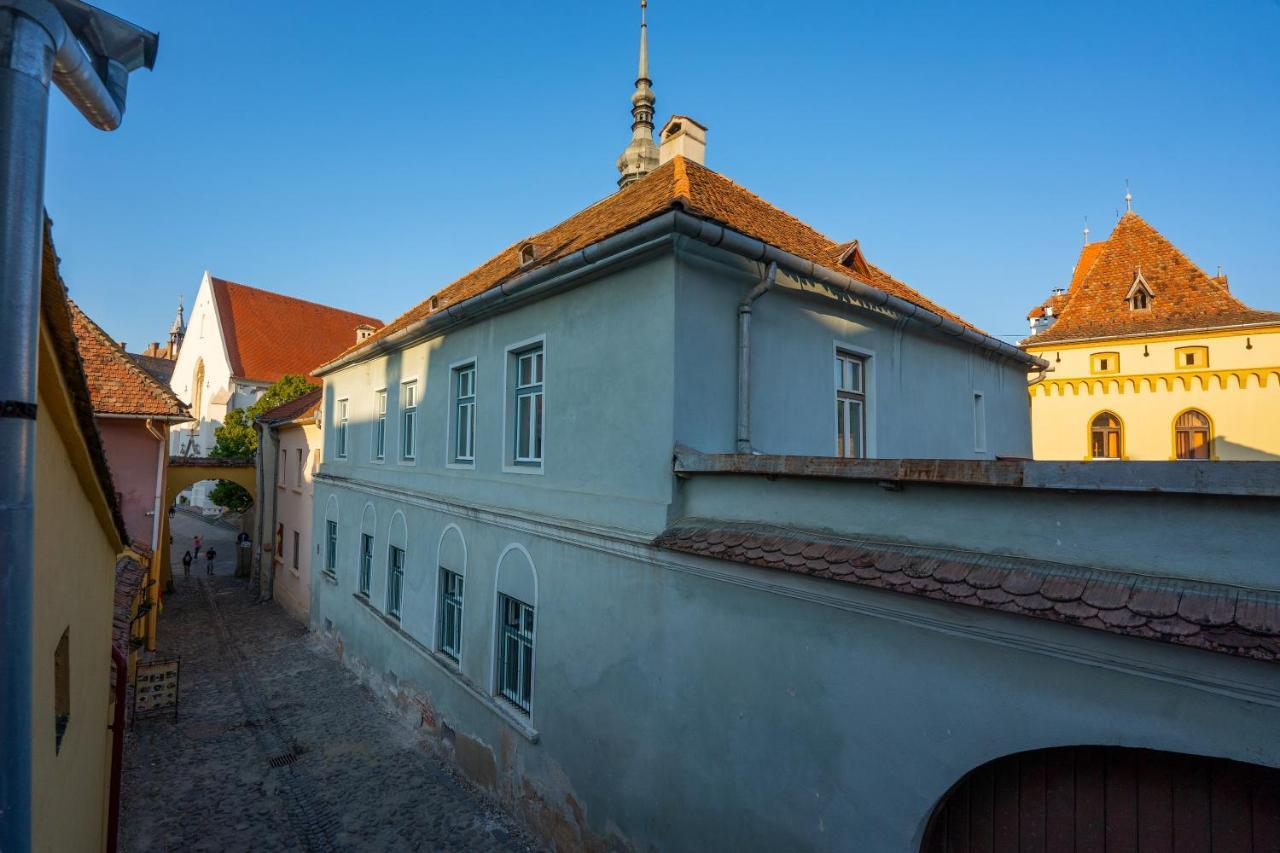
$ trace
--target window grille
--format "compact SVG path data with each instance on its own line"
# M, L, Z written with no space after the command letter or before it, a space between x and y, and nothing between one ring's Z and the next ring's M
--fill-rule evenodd
M387 614L398 619L400 615L404 572L404 562L405 554L404 550L395 546L390 546L388 560L388 577Z
M460 651L462 632L464 577L441 566L440 573L440 615L438 645L440 651L456 662L460 659Z
M531 707L533 646L534 640L534 608L516 599L503 595L500 599L501 621L500 631L499 688L500 695L526 714L530 713Z

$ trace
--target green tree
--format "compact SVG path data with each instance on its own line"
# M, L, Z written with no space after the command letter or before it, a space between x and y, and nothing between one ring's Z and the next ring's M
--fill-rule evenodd
M304 395L318 387L311 384L301 375L291 374L285 376L268 388L256 402L246 409L240 408L233 410L227 414L222 425L215 430L215 445L210 454L211 458L243 458L256 456L257 436L253 423L262 413ZM252 499L247 490L235 483L220 479L210 494L210 500L218 505L234 511L243 511L252 505Z

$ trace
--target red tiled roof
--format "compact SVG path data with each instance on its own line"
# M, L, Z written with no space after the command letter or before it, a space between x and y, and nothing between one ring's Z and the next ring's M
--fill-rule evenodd
M538 235L521 240L395 319L360 345L347 348L350 353L430 315L497 286L515 274L531 268L520 264L520 247L532 242L539 249L535 265L542 265L582 249L672 209L681 209L692 215L712 221L851 278L857 278L888 293L935 312L969 328L974 327L875 266L867 264L867 275L839 263L838 258L852 243L837 243L713 170L678 155L644 177Z
M188 409L167 386L163 385L144 369L74 303L68 300L75 335L95 414L133 414L141 416L181 417L188 416Z
M1107 240L1085 246L1057 320L1046 330L1023 341L1024 346L1072 340L1154 334L1182 330L1280 322L1280 313L1251 309L1233 296L1222 281L1209 277L1171 243L1135 213L1127 211ZM1153 293L1148 310L1131 310L1125 299L1139 271Z
M257 420L269 424L276 424L299 420L312 415L318 410L323 396L323 388L316 388L306 394L268 410L258 416Z
M1166 580L1010 558L983 559L970 553L908 548L851 541L824 541L807 533L785 532L775 535L747 526L686 524L667 529L653 543L665 549L1011 613L1267 661L1280 661L1280 595L1211 584Z
M222 326L233 376L258 382L274 382L290 374L309 376L312 370L350 348L355 341L357 326L366 325L378 329L383 323L374 318L216 278L210 277L213 294Z

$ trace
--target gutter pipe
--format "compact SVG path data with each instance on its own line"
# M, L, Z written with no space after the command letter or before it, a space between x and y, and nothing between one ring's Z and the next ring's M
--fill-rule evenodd
M540 297L604 269L650 251L678 235L688 237L754 261L770 263L794 275L809 278L845 292L866 303L896 312L918 331L960 341L1000 357L1007 358L1038 369L1049 363L1012 345L966 327L929 310L850 277L842 275L728 228L674 209L546 265L518 275L495 287L413 322L399 330L325 364L312 372L321 377L349 364L358 363L479 318Z
M152 532L152 565L149 573L152 581L148 597L151 606L147 614L146 643L148 651L156 650L160 588L161 558L160 536L163 520L162 512L165 495L165 476L168 460L167 434L159 432L153 425L153 420L149 417L145 422L146 430L158 441L158 447Z
M749 292L744 296L737 309L738 323L737 404L736 437L736 449L739 454L748 454L752 453L750 422L750 360L751 342L750 335L753 303L776 284L778 265L775 261L770 262L766 276Z
M111 656L116 668L115 691L115 702L112 726L112 745L106 849L107 853L116 853L118 842L119 816L122 784L124 733L126 718L128 663L125 653L113 645L111 651Z
M157 37L77 0L0 0L0 365L0 472L0 598L4 611L0 633L0 741L6 752L0 766L0 851L23 853L31 848L32 776L31 718L34 542L34 458L38 394L36 376L38 348L44 218L43 197L50 81L56 84L91 124L107 130L119 125L123 112L128 72L154 63ZM81 38L95 51L92 60L86 53Z

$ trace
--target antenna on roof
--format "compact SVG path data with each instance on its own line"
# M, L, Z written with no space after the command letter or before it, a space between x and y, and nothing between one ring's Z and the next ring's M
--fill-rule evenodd
M1088 226L1088 219L1086 215L1083 231L1084 241L1084 245L1088 246L1089 240L1089 236L1090 230Z
M1132 195L1130 191L1129 179L1125 178L1126 191L1125 196L1126 207L1128 212L1132 212Z

